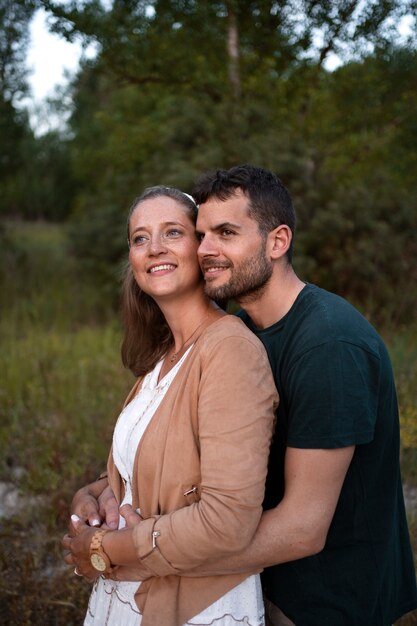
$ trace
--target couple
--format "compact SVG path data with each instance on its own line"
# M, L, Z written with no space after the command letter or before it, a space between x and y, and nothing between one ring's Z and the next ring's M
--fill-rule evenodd
M268 623L304 626L386 626L417 606L416 586L399 469L399 423L394 381L387 352L378 334L360 314L344 300L298 279L291 265L295 217L290 196L277 177L262 168L245 165L208 174L198 181L194 195L199 207L195 233L196 207L191 199L180 191L159 187L149 190L134 203L129 220L129 266L124 289L125 337L122 351L123 361L139 378L116 425L107 476L79 491L73 500L72 532L63 539L67 562L75 565L75 571L95 583L84 624L140 624L153 626L265 624L258 575L261 568ZM215 304L234 297L243 308L242 321L226 314ZM261 517L267 453L274 424L275 386L279 397ZM115 520L114 492L121 507L119 530L110 530ZM100 528L97 500L108 524ZM265 346L273 379L263 349L255 334ZM203 285L196 254L206 281Z

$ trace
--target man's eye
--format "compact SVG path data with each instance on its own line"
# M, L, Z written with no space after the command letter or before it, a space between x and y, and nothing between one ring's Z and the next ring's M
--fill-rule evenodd
M234 234L233 231L232 231L228 229L223 229L221 232L222 236L230 236Z

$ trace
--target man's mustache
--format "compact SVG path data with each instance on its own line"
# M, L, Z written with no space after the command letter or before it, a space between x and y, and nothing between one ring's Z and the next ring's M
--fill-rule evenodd
M220 262L222 261L217 261L213 259L206 259L208 260L203 260L200 262L200 266L202 270L207 270L213 267L220 268L228 268L232 267L232 263L226 261Z

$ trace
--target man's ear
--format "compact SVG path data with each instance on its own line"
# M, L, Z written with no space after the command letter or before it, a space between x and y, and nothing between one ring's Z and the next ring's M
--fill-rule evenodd
M277 260L284 256L287 252L291 244L292 238L292 231L287 225L283 224L277 227L272 231L268 235L268 244L267 244L269 255L271 260Z

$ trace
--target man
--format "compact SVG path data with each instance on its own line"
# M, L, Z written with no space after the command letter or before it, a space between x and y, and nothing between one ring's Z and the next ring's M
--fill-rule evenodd
M265 500L265 511L250 548L224 562L205 564L204 573L244 570L254 566L265 567L263 582L271 624L295 624L299 626L386 626L417 606L417 595L412 554L409 541L399 467L399 419L394 381L388 354L379 336L369 323L343 299L299 280L291 265L296 217L288 191L270 171L247 165L208 174L199 181L194 194L199 207L197 230L201 240L199 256L208 295L219 300L234 298L243 309L241 318L266 346L280 398L275 438L271 452ZM75 510L91 519L97 518L96 503L81 492L74 500ZM128 515L128 523L134 523L134 512Z

